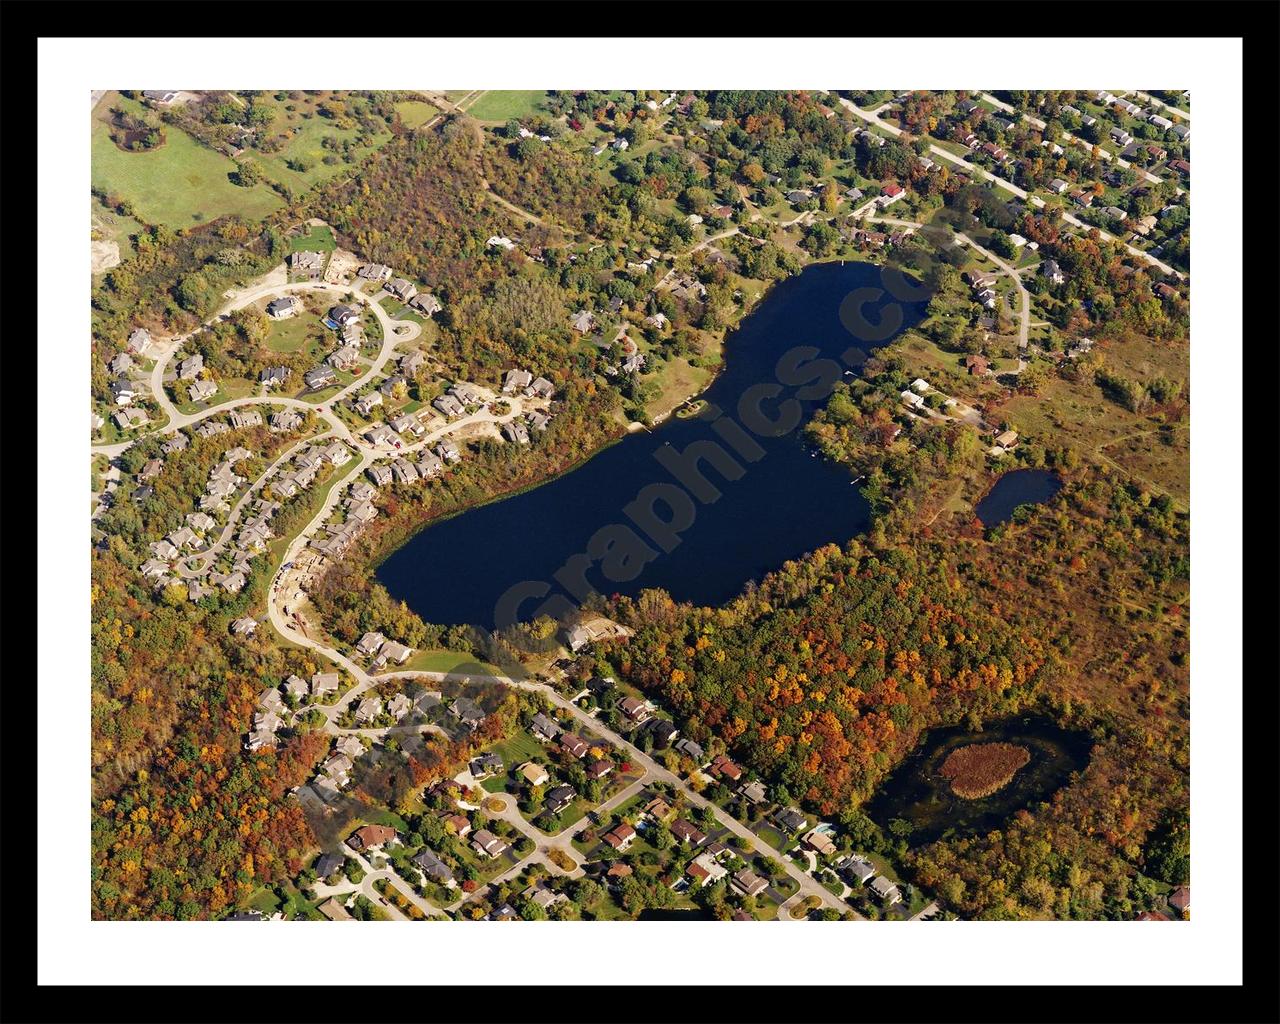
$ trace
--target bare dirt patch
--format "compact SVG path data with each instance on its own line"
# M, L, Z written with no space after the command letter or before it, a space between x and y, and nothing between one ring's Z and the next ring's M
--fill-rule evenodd
M97 274L117 266L120 262L120 252L118 243L114 241L102 241L91 241L91 272Z

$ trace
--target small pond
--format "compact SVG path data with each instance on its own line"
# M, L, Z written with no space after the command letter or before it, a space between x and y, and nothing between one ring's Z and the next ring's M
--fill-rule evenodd
M873 821L885 828L896 818L912 825L907 840L914 847L946 837L968 835L999 828L1016 811L1046 800L1069 781L1071 774L1086 768L1094 740L1087 732L1066 730L1044 716L1027 716L986 724L980 733L962 726L934 729L923 735L916 749L893 772L864 808ZM957 795L944 765L956 751L980 745L1007 744L1026 752L1025 759L1018 757L1010 778L988 795L970 799Z
M1025 504L1039 504L1050 500L1062 488L1062 481L1053 471L1041 469L1013 470L1002 475L985 497L977 504L975 512L985 527L993 527L1008 520L1018 506Z

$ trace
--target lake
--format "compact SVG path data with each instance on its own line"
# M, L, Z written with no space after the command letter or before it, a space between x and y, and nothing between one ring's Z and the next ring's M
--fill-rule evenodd
M1043 503L1051 499L1062 487L1062 480L1052 471L1041 469L1023 469L1008 472L1002 475L991 489L975 508L975 513L985 527L991 527L1007 521L1019 505Z
M717 606L738 595L746 583L828 542L844 542L868 528L871 510L845 468L817 457L803 442L801 426L824 403L833 382L862 364L852 350L870 353L922 318L925 296L904 303L883 291L880 268L864 262L815 264L776 285L725 341L723 370L703 395L707 407L694 418L671 417L652 431L636 431L568 472L528 491L469 510L421 530L377 568L377 580L428 622L493 627L532 619L544 612L558 617L592 593L633 595L645 588L664 588L677 600ZM856 326L860 304L870 328ZM790 417L789 421L770 431L765 422Z
M1047 717L1031 715L986 724L981 732L972 732L963 726L934 729L923 735L915 750L892 772L864 808L869 817L884 828L894 819L904 819L913 827L906 840L914 847L950 835L965 836L997 829L1016 811L1047 799L1070 780L1071 773L1086 768L1094 740L1087 732L1065 730ZM943 763L953 750L972 743L1010 743L1026 748L1031 758L1002 789L980 799L964 799L953 794L949 782L939 773Z

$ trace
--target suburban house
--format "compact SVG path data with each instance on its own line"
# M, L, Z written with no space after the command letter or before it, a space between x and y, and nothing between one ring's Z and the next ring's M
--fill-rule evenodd
M689 757L696 762L701 762L705 756L703 748L696 742L688 738L684 738L676 742L674 746L677 751Z
M624 852L629 848L636 838L635 828L624 822L604 834L603 840L614 849L620 852Z
M110 371L115 374L120 375L125 373L134 367L134 363L132 357L127 353L119 353L107 364Z
M642 730L653 736L655 747L661 749L667 748L678 734L678 730L673 723L666 719L652 717L642 726Z
M902 898L901 893L897 886L883 876L877 876L870 884L870 888L877 898L889 906L900 902Z
M480 779L504 770L504 763L502 757L492 751L475 756L470 762L469 769L474 778Z
M372 482L379 487L388 485L393 482L393 475L390 468L384 465L374 465L366 468L366 473Z
M473 732L486 717L482 709L470 699L465 697L457 697L450 709L450 713L463 725Z
M465 815L455 813L442 816L441 820L447 831L450 831L460 837L464 837L471 832L472 828L470 821Z
M128 406L138 394L137 389L133 382L122 377L111 382L110 389L117 406Z
M417 294L417 288L410 282L402 278L389 281L385 286L386 291L393 295L401 301L406 303Z
M373 391L362 395L352 401L352 407L357 413L363 417L369 417L373 409L383 405L383 397L378 391Z
M852 885L866 884L876 873L876 869L872 863L861 857L855 855L849 857L839 864L838 869L842 876Z
M432 851L425 848L411 858L411 862L421 870L425 876L436 883L448 886L453 882L452 869Z
M811 849L822 856L833 856L836 852L836 847L829 832L820 830L815 828L803 837L802 842Z
M1060 178L1055 178L1049 184L1048 189L1058 195L1065 193L1070 187L1068 182Z
M525 391L526 396L530 397L551 398L554 393L554 386L547 378L540 376L535 378Z
M530 440L530 436L527 428L522 422L512 420L502 425L501 432L504 438L509 442L523 444L528 444Z
M167 455L176 453L185 450L190 444L189 438L185 434L177 433L161 445L161 451Z
M272 430L279 432L295 430L303 424L302 414L295 409L286 409L271 415L269 423Z
M381 715L383 708L382 700L375 696L369 696L360 701L355 713L355 721L359 723L372 723Z
M415 350L402 357L399 364L400 374L407 379L416 377L425 364L426 358L424 353L420 350Z
M585 757L591 746L583 739L575 734L566 732L561 736L560 741L561 746L570 754L579 759Z
M449 394L444 394L433 400L432 406L447 418L459 416L465 412L465 407L457 398Z
M285 296L274 300L267 305L266 312L271 318L279 320L288 318L297 314L301 308L301 303L299 299L293 296Z
M228 417L232 429L238 429L261 426L263 421L260 411L252 409L232 409Z
M394 828L382 825L370 824L356 830L347 840L349 846L354 850L366 850L378 848L395 839L397 834Z
M557 815L571 804L577 793L569 785L559 785L547 791L544 797L544 812L551 815Z
M736 783L742 779L744 773L743 769L726 756L722 754L714 758L709 766L711 772L730 782Z
M288 367L280 366L263 368L258 380L269 389L285 385L292 373Z
M202 380L191 386L187 391L192 402L203 402L209 400L217 394L218 388L215 382L208 380Z
M397 664L404 664L413 653L414 649L394 641L388 640L381 647L378 653L378 658L385 663L390 662Z
M588 779L593 780L597 780L604 777L612 771L614 767L613 761L606 759L597 759L589 762L586 768L585 773Z
M638 698L628 696L619 701L618 708L627 718L634 722L644 722L651 714L647 702Z
M329 693L337 692L339 685L339 674L335 672L321 673L317 672L311 678L311 693L314 698Z
M233 621L231 625L231 632L238 636L252 636L258 626L257 621L250 617L242 617Z
M308 389L315 391L331 386L337 382L337 376L332 366L323 364L307 371L304 375L304 382Z
M532 786L540 786L545 784L550 778L545 768L533 762L526 762L518 767L517 771Z
M150 349L153 342L149 331L144 328L137 328L127 337L127 350L134 355L145 355Z
M988 363L985 357L977 354L973 354L966 357L964 364L967 370L970 375L981 375L988 373Z
M363 279L375 281L383 281L388 280L391 276L392 272L391 268L385 265L377 263L363 265L357 272L357 276Z
M317 907L318 911L332 921L351 921L355 919L336 896L332 896Z
M1050 259L1044 261L1041 266L1040 274L1046 278L1053 284L1062 284L1065 280L1065 276L1056 260Z
M443 308L439 300L434 294L427 292L418 292L408 301L408 305L429 318Z
M313 869L318 879L327 879L343 868L345 861L344 857L335 853L322 853L317 859Z
M905 191L902 187L896 184L888 184L883 187L878 202L882 208L886 208L904 195Z
M532 383L532 375L528 370L518 369L511 369L506 373L501 393L508 395L514 394L518 391L522 391Z
M807 819L800 811L794 808L787 808L778 813L775 818L778 824L789 834L795 834L805 827Z
M754 896L768 887L768 882L749 869L745 868L732 875L732 886L745 896Z
M553 741L561 732L561 728L544 713L540 712L533 717L529 728L532 735L545 742Z
M654 797L644 806L644 813L656 822L664 821L672 814L673 809L667 801L660 797Z
M308 251L299 251L290 255L290 268L297 272L317 273L323 269L325 258L323 253Z
M670 829L672 833L679 842L696 847L706 842L708 836L686 819L681 818L672 823Z
M763 783L759 780L754 780L741 787L740 792L743 797L753 804L758 804L763 802L766 798L766 789Z
M358 363L359 349L353 345L343 345L328 356L326 361L337 370L350 370Z
M584 309L579 311L571 318L571 325L574 330L581 334L589 333L594 328L594 315L589 311Z
M475 832L471 845L477 852L491 859L502 855L509 847L504 841L486 829L481 829Z
M328 315L330 321L340 327L344 327L356 323L359 318L359 312L351 306L343 304L333 307L330 311Z
M1168 902L1171 908L1183 915L1189 914L1190 902L1190 897L1189 886L1184 885L1176 887L1168 897Z

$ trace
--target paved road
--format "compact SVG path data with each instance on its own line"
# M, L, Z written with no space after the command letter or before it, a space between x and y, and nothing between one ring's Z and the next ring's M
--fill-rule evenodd
M968 161L935 144L929 144L930 152L951 163L962 168L968 173L982 178L1039 208L1045 207L1044 201L983 168ZM901 129L889 124L867 111L863 110L846 98L839 98L840 103L864 121L879 127L896 137L902 134ZM1132 254L1157 267L1165 273L1183 279L1185 275L1147 253L1128 244L1121 242L1125 249ZM1087 232L1096 231L1101 238L1110 241L1120 241L1103 229L1084 223L1065 210L1061 214L1063 220Z
M409 883L404 880L390 867L375 869L369 861L343 842L341 851L344 855L353 859L365 870L365 875L360 884L360 891L376 905L384 908L394 917L401 920L409 919L389 901L384 899L373 887L373 882L380 879L386 880L426 915L436 917L445 917L443 911L417 894Z
M823 886L762 840L738 820L693 790L678 776L668 770L627 740L562 696L548 684L530 681L518 681L500 677L472 676L471 680L496 682L541 693L556 706L573 717L582 725L603 736L616 746L627 751L630 759L644 767L650 778L678 788L691 805L711 809L727 828L746 841L751 850L778 861L799 886L802 893L817 896L824 905L843 913L852 910L847 904L838 899ZM389 673L385 675L413 675L436 677L435 673Z
M1126 168L1133 167L1132 163L1117 154L1113 154L1101 146L1087 141L1064 130L1059 137L1091 151L1096 149L1101 159L1115 162L1120 166ZM1046 127L1046 122L1027 113L1021 113L1011 106L1000 101L987 93L983 93L982 98L1008 112L1027 121L1034 126L1042 130ZM1135 167L1135 172L1151 183L1164 183L1164 179L1142 168ZM1177 195L1184 195L1183 188L1175 186Z
M414 340L421 333L421 326L414 321L393 321L372 298L351 286L319 282L296 282L258 285L236 294L216 314L195 330L172 338L157 357L149 378L149 386L168 422L163 427L143 433L128 441L110 445L91 446L92 453L115 457L139 441L156 434L169 435L209 417L243 406L257 404L283 405L318 412L320 406L330 406L342 400L378 374L392 356L397 344ZM169 398L163 386L164 377L169 363L191 336L216 322L220 317L263 298L295 292L310 292L323 291L337 295L351 293L371 309L382 327L383 339L381 348L367 372L323 402L318 403L269 394L251 396L220 403L192 413L181 413ZM335 415L321 413L339 433L349 436L349 431Z

